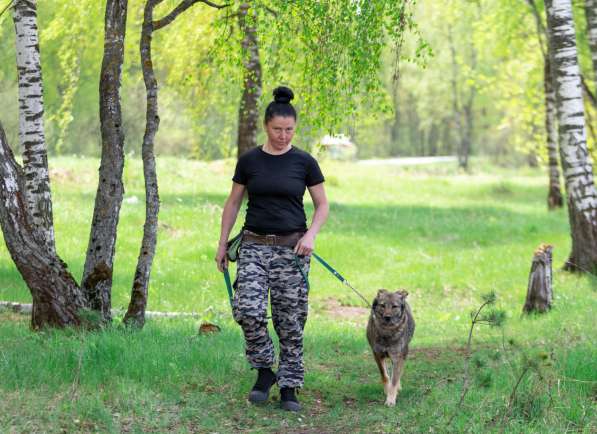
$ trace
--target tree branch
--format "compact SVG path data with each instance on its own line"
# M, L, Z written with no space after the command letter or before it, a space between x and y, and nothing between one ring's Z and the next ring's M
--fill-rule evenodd
M228 3L221 5L216 4L208 0L199 0L202 2L212 7L217 9L221 9L227 7L232 6L233 3Z
M597 99L590 89L586 83L585 79L583 74L580 74L581 81L582 87L585 92L589 98L590 102L591 102L592 106L597 108Z
M4 155L0 152L0 156L6 155L7 160L8 164L15 167L17 172L18 172L18 176L24 176L22 167L16 160L13 153L11 148L7 141L5 131L0 120L0 146L5 153Z
M404 33L406 32L402 31L398 40L397 39L394 49L395 59L394 70L392 75L392 79L394 82L398 82L400 75L400 57L405 38ZM405 1L401 10L400 14L399 23L399 27L404 30L405 18L405 12L408 1Z
M216 4L208 0L184 0L166 16L161 19L152 22L153 30L155 31L160 29L166 26L175 20L178 16L196 3L199 2L203 3L213 8L220 9L231 6L233 3L228 3L221 5Z
M12 215L15 220L19 221L19 227L31 232L31 217L23 199L25 188L25 177L23 168L16 160L6 137L2 124L0 122L0 176L2 180L0 184L0 198L2 198L8 215ZM5 234L5 238L9 235Z
M547 37L547 33L542 21L538 10L534 0L527 0L527 2L531 8L536 22L537 31L537 35L542 54L544 58L549 55L546 51L543 40L542 35Z
M278 16L278 12L266 5L261 6L268 12L272 15L277 18Z
M512 406L514 402L516 395L517 390L520 384L524 377L530 369L531 367L527 365L523 370L519 376L515 385L512 390L510 395L509 400L506 411L502 419L500 433L504 432L506 422L512 410Z
M13 4L14 0L10 0L9 2L1 12L0 10L0 17L4 14L9 7Z
M468 371L469 367L469 361L471 357L471 348L473 333L475 325L482 322L482 320L478 319L480 313L485 307L494 301L487 300L479 307L471 321L471 326L469 330L469 334L466 348L464 368L463 381L463 387L460 398L455 411L445 426L450 426L450 425L458 413L458 412L464 401L464 399L469 389L469 375Z

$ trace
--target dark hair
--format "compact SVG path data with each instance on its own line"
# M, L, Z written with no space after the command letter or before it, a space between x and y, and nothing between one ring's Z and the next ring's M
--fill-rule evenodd
M293 117L296 121L297 117L297 114L294 108L290 102L294 97L293 91L289 87L280 86L273 90L274 101L270 102L265 111L265 117L264 122L267 124L274 116Z

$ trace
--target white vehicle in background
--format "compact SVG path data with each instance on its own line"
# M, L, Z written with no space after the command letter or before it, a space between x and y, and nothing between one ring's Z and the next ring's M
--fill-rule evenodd
M320 139L318 143L315 144L316 153L318 158L328 158L336 160L355 160L357 156L358 147L351 141L349 137L343 134L338 134L336 135L326 135Z

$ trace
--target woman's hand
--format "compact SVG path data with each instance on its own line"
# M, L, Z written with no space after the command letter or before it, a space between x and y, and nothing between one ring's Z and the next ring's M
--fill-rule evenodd
M224 268L228 268L228 259L226 253L227 248L226 243L221 243L218 245L218 249L216 255L215 260L217 264L217 267L220 272L224 272Z
M294 253L298 255L309 255L314 251L315 236L310 233L311 232L306 232L300 240L297 243L294 249Z
M329 211L329 207L325 193L323 183L321 183L316 185L308 187L315 209L311 226L299 241L295 247L294 252L299 255L311 255L314 249L314 240L320 228L326 220Z
M226 202L222 213L221 224L221 233L215 259L219 271L222 272L228 267L228 259L226 255L227 245L227 240L231 230L234 225L237 215L241 205L245 190L245 186L237 183L233 181L231 191Z

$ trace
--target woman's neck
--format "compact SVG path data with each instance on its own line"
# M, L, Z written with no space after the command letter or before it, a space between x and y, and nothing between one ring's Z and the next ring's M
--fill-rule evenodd
M290 143L283 148L279 148L274 146L268 141L261 147L263 151L269 154L275 155L279 155L283 154L287 152L291 149L292 145Z

